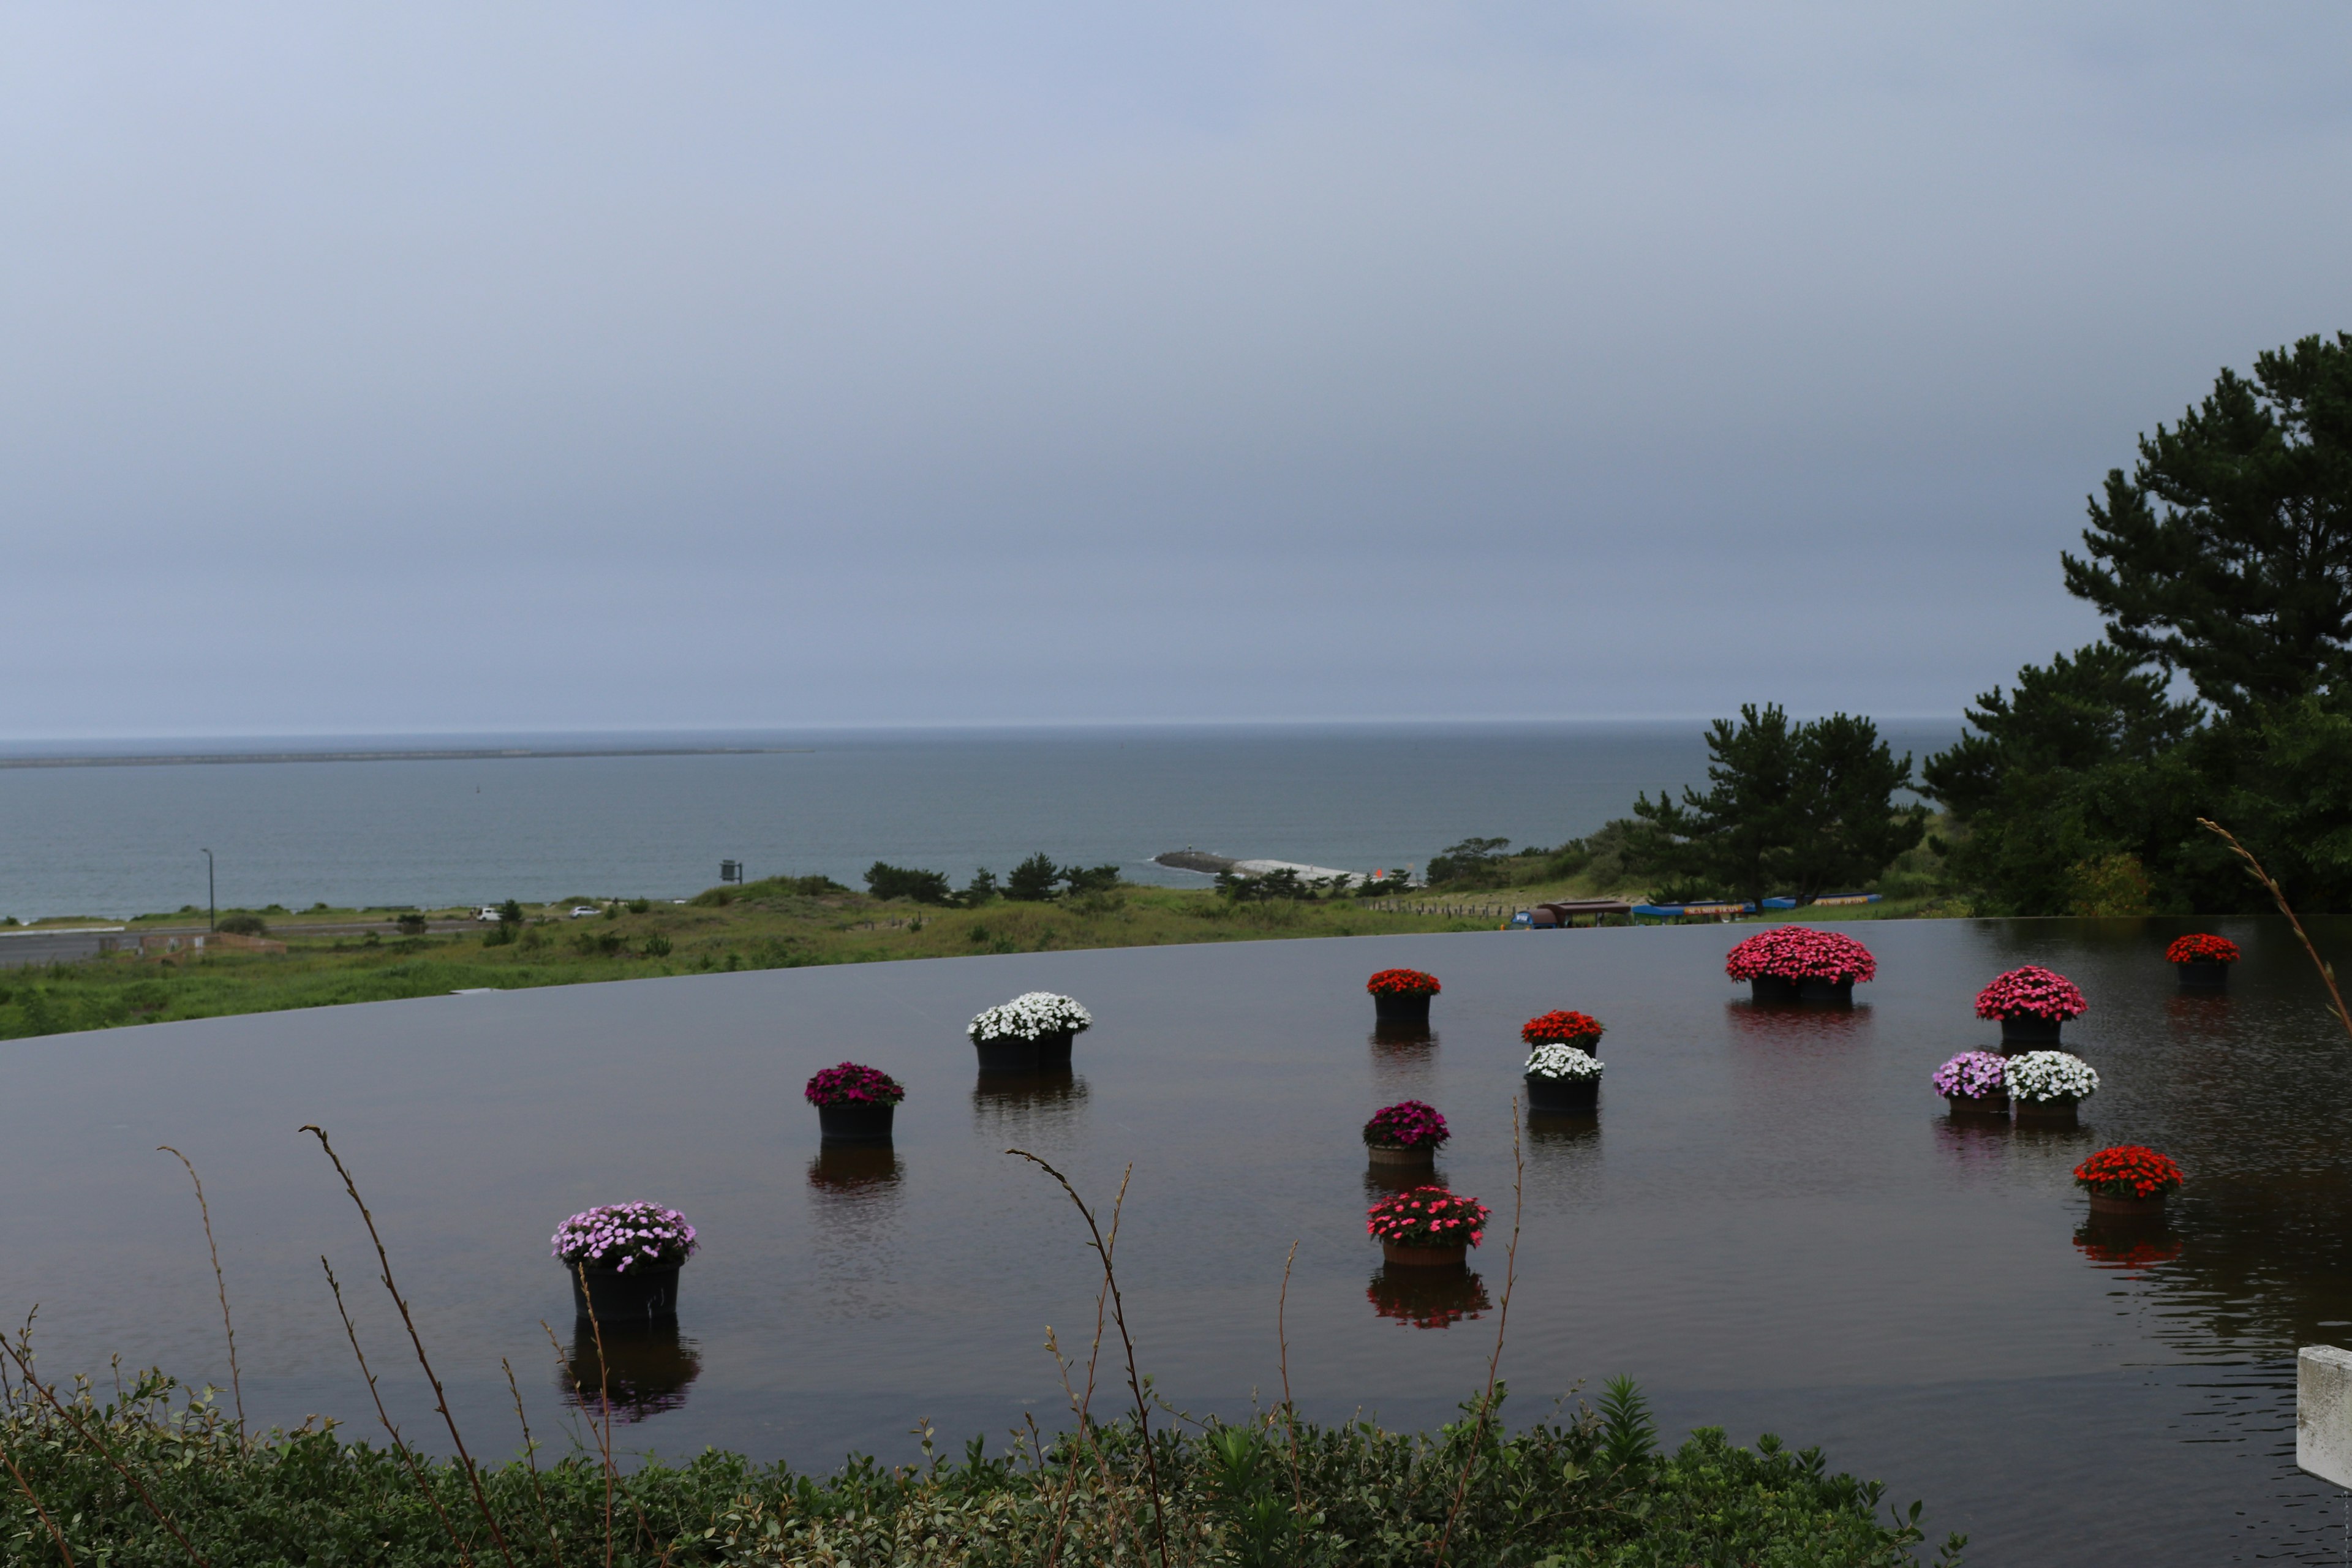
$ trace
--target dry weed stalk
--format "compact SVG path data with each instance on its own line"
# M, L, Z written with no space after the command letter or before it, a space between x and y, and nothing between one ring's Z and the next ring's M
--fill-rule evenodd
M233 1325L222 1271L209 1216L208 1205L200 1178L188 1157L172 1145L160 1145L157 1151L170 1153L181 1161L189 1174L194 1188L223 1317L234 1400L237 1416L240 1450L247 1448L245 1415L241 1396L241 1384Z
M500 1363L508 1383L522 1435L524 1455L541 1523L548 1534L551 1563L561 1568L561 1544L549 1509L541 1475L536 1467L536 1443L531 1434L515 1375L509 1359L501 1355Z
M446 1391L426 1353L408 1304L394 1282L387 1253L372 1215L357 1190L355 1182L332 1148L327 1134L317 1124L307 1124L299 1130L314 1135L345 1184L346 1189L362 1215L379 1258L382 1281L395 1304L419 1363L436 1395L436 1407L445 1423L480 1513L508 1568L518 1568L505 1535L489 1506L477 1467L469 1453L446 1403Z
M2352 1011L2348 1011L2331 965L2321 957L2277 881L2269 875L2257 858L2228 830L2210 819L2199 817L2199 825L2218 836L2244 861L2251 876L2269 892L2278 909L2286 918L2319 973L2328 991L2340 1023L2352 1037Z
M1287 1372L1286 1343L1286 1304L1287 1289L1299 1241L1295 1238L1288 1250L1277 1303L1277 1348L1278 1368L1284 1396L1282 1409L1288 1438L1288 1454L1294 1486L1294 1516L1303 1516L1306 1509L1299 1460L1297 1415Z
M1160 1485L1149 1426L1150 1403L1142 1388L1131 1335L1124 1320L1123 1299L1116 1281L1113 1256L1119 1214L1133 1166L1127 1166L1114 1207L1112 1229L1108 1242L1093 1213L1063 1173L1039 1156L1015 1147L1005 1152L1032 1162L1055 1180L1077 1209L1090 1231L1092 1247L1101 1259L1113 1321L1122 1341L1130 1390L1134 1401L1152 1501L1156 1540L1161 1568L1170 1568L1169 1548Z
M1514 1095L1511 1109L1514 1159L1514 1206L1512 1233L1507 1250L1506 1280L1499 1305L1496 1335L1469 1454L1465 1458L1447 1518L1435 1550L1435 1562L1444 1563L1450 1536L1464 1503L1471 1473L1479 1455L1492 1409L1516 1274L1516 1249L1519 1240L1523 1198L1524 1162L1520 1131L1519 1099Z
M394 1452L431 1506L466 1568L471 1568L473 1561L469 1549L442 1505L436 1489L432 1486L383 1403L375 1374L368 1364L340 1289L340 1284L326 1256L320 1259L349 1341L370 1391L379 1419L391 1439Z

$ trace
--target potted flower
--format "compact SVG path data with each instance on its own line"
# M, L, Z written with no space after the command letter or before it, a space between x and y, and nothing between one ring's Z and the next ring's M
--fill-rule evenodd
M2151 1216L2162 1215L2168 1196L2184 1183L2179 1164L2164 1154L2143 1145L2120 1145L2100 1150L2074 1169L2074 1183L2087 1193L2091 1213L2116 1216Z
M1436 1185L1424 1185L1394 1194L1368 1210L1368 1232L1381 1242L1385 1264L1391 1267L1463 1267L1468 1247L1479 1245L1489 1211L1485 1205Z
M1381 1108L1363 1125L1361 1135L1372 1164L1432 1167L1436 1148L1451 1137L1443 1114L1423 1101L1409 1100Z
M1600 1020L1580 1011L1556 1009L1528 1021L1521 1029L1522 1041L1532 1047L1546 1044L1561 1044L1589 1054L1596 1054L1597 1042L1605 1031Z
M1851 1004L1853 984L1874 979L1875 959L1859 942L1839 933L1784 924L1759 932L1737 944L1727 956L1726 972L1732 980L1749 982L1753 1002L1825 1002Z
M2003 1079L2017 1120L2069 1125L2075 1121L2079 1101L2095 1091L2100 1083L2096 1072L2078 1057L2062 1051L2036 1050L2010 1058L2004 1062Z
M594 1206L567 1218L551 1237L552 1256L564 1265L572 1279L576 1318L602 1326L625 1328L675 1320L679 1268L698 1247L696 1230L678 1211L644 1201Z
M981 1071L1031 1071L1048 1067L1069 1067L1074 1036L1092 1026L1090 1013L1072 997L1041 991L1027 993L976 1015L966 1030L977 1049Z
M870 1067L845 1062L814 1074L804 1087L804 1097L818 1109L822 1142L880 1143L891 1141L895 1109L905 1097L905 1089L888 1075Z
M2002 973L1986 986L1976 998L1976 1016L2001 1022L2003 1048L2018 1046L2054 1046L2059 1043L2062 1024L2084 1013L2087 1005L2080 990L2063 976L2039 965L2027 965Z
M1525 1066L1525 1080L1530 1110L1545 1111L1591 1110L1596 1108L1603 1065L1597 1057L1570 1045L1554 1042L1536 1046Z
M1950 1113L1956 1116L1975 1115L2007 1116L2011 1107L2004 1077L2009 1059L1995 1052L1973 1050L1955 1055L1935 1071L1932 1081L1938 1093L1946 1096Z
M1436 976L1413 969L1391 968L1377 972L1369 978L1366 988L1375 1000L1377 1020L1383 1023L1427 1023L1431 998L1443 989Z
M2229 967L2242 956L2236 943L2225 938L2209 933L2194 933L2178 937L2167 947L2166 959L2175 966L2178 982L2182 988L2220 988L2227 985Z

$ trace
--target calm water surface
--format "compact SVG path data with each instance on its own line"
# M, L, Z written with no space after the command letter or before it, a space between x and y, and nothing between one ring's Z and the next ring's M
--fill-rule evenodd
M1977 1539L1979 1563L2191 1564L2341 1557L2339 1498L2292 1469L2293 1349L2352 1337L2352 1156L2342 1135L2352 1060L2302 956L2272 924L2226 922L2249 954L2225 997L2176 995L2155 922L1891 922L1862 928L1882 973L1852 1013L1757 1013L1719 972L1737 927L1409 937L1011 956L710 976L213 1020L5 1044L0 1247L11 1318L39 1301L47 1370L102 1366L109 1352L225 1383L210 1277L184 1177L156 1143L184 1148L205 1175L238 1321L247 1405L268 1422L368 1410L318 1267L331 1256L412 1434L429 1418L351 1208L301 1122L327 1125L375 1209L477 1451L512 1440L499 1358L510 1358L542 1432L567 1417L541 1319L570 1336L565 1280L545 1252L555 1222L589 1203L647 1197L684 1208L707 1242L684 1276L682 1340L615 1357L634 1447L682 1455L714 1442L824 1468L853 1446L904 1458L921 1416L956 1436L1056 1419L1063 1401L1045 1332L1081 1351L1093 1321L1091 1262L1066 1202L1008 1145L1045 1154L1100 1201L1135 1167L1118 1255L1143 1363L1177 1404L1231 1414L1276 1395L1276 1295L1291 1243L1289 1379L1310 1413L1438 1420L1481 1381L1504 1279L1503 1222L1457 1289L1410 1289L1386 1278L1361 1226L1370 1190L1356 1127L1376 1105L1408 1094L1434 1101L1457 1129L1440 1174L1509 1215L1518 1023L1553 1006L1582 1006L1608 1021L1602 1110L1592 1121L1523 1129L1524 1226L1504 1373L1523 1417L1620 1372L1639 1378L1676 1431L1704 1423L1811 1444ZM2025 961L2073 974L2093 1004L2069 1038L2106 1080L2075 1132L1956 1128L1926 1081L1945 1055L1991 1040L1969 1007L1984 979ZM1066 1082L979 1088L961 1026L980 1007L1040 985L1078 994L1098 1017ZM2129 1140L2171 1152L2192 1175L2169 1227L2149 1236L2093 1234L2067 1173L2091 1150ZM884 1066L910 1086L888 1155L821 1157L801 1081L845 1057ZM1362 977L1395 963L1443 975L1430 1044L1376 1041Z

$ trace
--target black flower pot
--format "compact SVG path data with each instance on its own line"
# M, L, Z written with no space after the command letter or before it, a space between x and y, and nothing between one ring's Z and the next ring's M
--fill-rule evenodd
M2230 963L2221 961L2195 961L2174 964L2179 988L2204 990L2227 988Z
M1016 1037L973 1040L980 1070L984 1073L1005 1072L1034 1073L1040 1067L1040 1041ZM1067 1047L1066 1043L1063 1060L1067 1061Z
M895 1104L851 1103L818 1105L822 1143L888 1143L892 1138Z
M1754 1002L1771 1004L1811 1003L1851 1005L1853 997L1853 980L1794 979L1780 976L1758 976L1751 980L1751 997Z
M1800 1000L1798 982L1778 975L1756 975L1751 980L1751 1000L1758 1004L1791 1004Z
M1076 1030L1065 1030L1040 1036L1035 1043L1036 1067L1042 1070L1071 1068L1073 1060L1073 1046Z
M572 1281L576 1320L584 1323L593 1316L600 1328L630 1329L676 1321L679 1265L643 1267L634 1264L625 1269L564 1265Z
M1375 993L1376 1019L1382 1024L1427 1024L1430 1013L1432 993L1402 994Z
M2001 1043L2005 1052L2018 1047L2033 1048L2057 1048L2061 1044L2062 1020L2030 1015L2020 1015L2001 1017Z
M1567 1111L1591 1110L1597 1107L1600 1080L1599 1077L1551 1078L1529 1072L1525 1077L1528 1108L1540 1111Z

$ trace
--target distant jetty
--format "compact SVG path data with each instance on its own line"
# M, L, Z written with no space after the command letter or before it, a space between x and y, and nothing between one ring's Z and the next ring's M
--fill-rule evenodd
M1163 867L1211 875L1231 870L1239 863L1234 858L1189 848L1163 852L1154 857L1154 862Z
M1293 871L1305 882L1338 880L1349 888L1371 879L1364 873L1274 859L1238 859L1188 848L1156 855L1153 861L1162 867L1209 875L1231 872L1244 876L1262 876L1277 871Z

